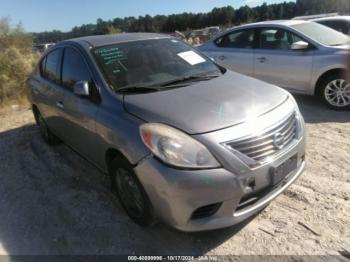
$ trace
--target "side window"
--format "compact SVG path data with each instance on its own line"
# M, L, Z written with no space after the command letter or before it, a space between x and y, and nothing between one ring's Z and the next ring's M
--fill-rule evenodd
M243 30L236 32L229 33L217 39L215 42L217 46L225 48L253 48L254 40L254 31L253 29L249 29L247 30Z
M81 55L75 50L71 48L65 48L63 61L62 78L62 84L67 87L72 88L73 88L74 84L79 81L91 81L91 76L86 64L83 59Z
M60 82L60 77L59 70L61 49L57 49L49 53L44 60L41 60L45 63L45 67L41 69L43 69L43 76L47 79L55 82L58 83Z
M290 39L289 34L286 30L274 28L268 28L260 30L259 39L259 47L263 49L282 50L289 50L292 42Z
M292 33L289 33L290 41L289 39L290 44L292 44L296 42L302 41L304 42L306 41L302 39L298 36Z

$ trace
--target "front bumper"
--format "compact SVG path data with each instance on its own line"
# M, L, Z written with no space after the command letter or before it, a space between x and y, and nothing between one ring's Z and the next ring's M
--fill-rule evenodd
M297 153L298 159L297 168L293 171L280 183L273 187L269 187L264 195L252 204L241 209L237 210L241 200L245 195L245 190L242 182L246 176L238 175L224 168L208 170L180 170L171 168L166 166L151 156L147 157L135 167L135 172L149 197L157 215L163 222L180 230L190 232L217 229L231 226L244 220L262 210L266 205L280 194L298 178L302 174L305 167L304 154L304 145L302 140L298 145L285 154L274 161L260 168L254 173L258 181L266 180L271 168L276 167ZM220 206L214 214L207 217L194 219L192 215L198 208L209 205L220 202ZM261 174L265 174L265 178L261 179L264 175Z

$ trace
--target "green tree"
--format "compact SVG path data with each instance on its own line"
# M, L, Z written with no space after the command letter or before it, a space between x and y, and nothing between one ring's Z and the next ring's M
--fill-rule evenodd
M216 8L207 13L188 13L152 16L148 15L135 17L116 18L112 20L105 21L100 18L93 24L86 24L74 27L70 32L63 32L55 30L48 32L37 33L33 34L36 43L57 42L68 38L81 36L125 32L137 32L141 31L152 32L163 32L168 33L176 30L183 31L193 29L197 29L209 26L223 26L225 27L258 21L278 19L290 19L297 16L333 12L350 12L350 0L296 0L296 2L286 2L269 5L265 3L259 6L252 8L248 6L243 6L236 10L231 6Z

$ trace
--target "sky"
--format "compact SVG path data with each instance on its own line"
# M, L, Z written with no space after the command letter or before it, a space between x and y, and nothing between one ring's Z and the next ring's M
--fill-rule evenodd
M69 31L72 27L90 23L95 23L98 18L105 20L113 19L117 17L136 16L149 14L151 16L159 14L165 15L177 13L188 12L198 13L199 12L207 12L216 7L231 5L236 8L246 4L252 7L259 5L265 2L268 4L283 2L287 0L167 0L129 0L125 1L117 0L0 0L1 4L0 17L10 17L12 24L22 23L26 31L33 32L49 31L55 29L63 31Z

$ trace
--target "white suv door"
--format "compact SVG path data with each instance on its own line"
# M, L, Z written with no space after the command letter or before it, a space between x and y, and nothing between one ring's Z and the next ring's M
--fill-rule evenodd
M293 92L302 93L308 93L310 89L311 78L313 66L313 58L314 50L310 44L309 48L302 50L292 50L291 47L294 42L305 41L290 31L278 28L261 28L258 32L258 47L255 51L254 56L254 77L287 89Z

